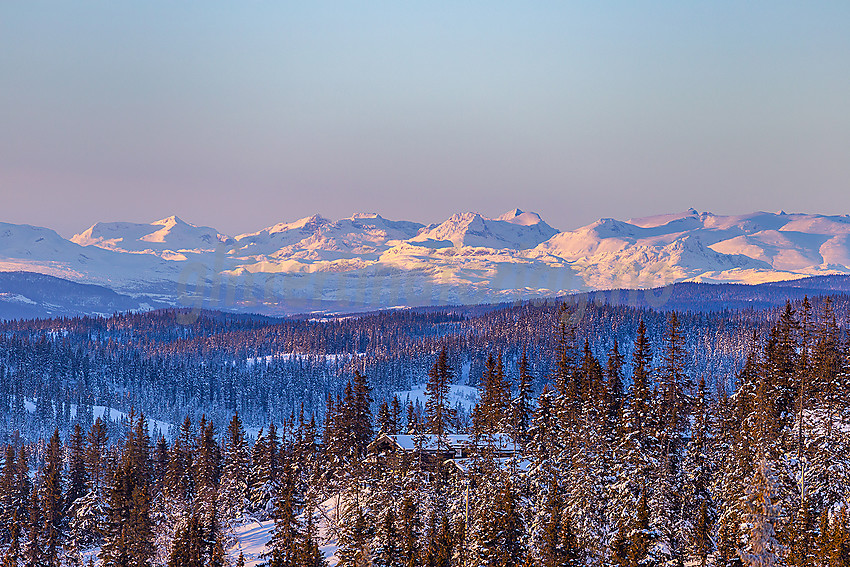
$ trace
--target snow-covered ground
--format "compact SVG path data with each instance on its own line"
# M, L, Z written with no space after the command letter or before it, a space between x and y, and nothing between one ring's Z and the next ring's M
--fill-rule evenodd
M267 561L265 555L274 530L274 520L268 520L264 521L248 520L243 523L232 527L231 532L233 539L232 544L226 550L231 563L235 565L240 553L244 556L246 567L255 567ZM337 550L335 531L329 526L336 520L337 500L334 496L321 504L318 512L316 525L320 548L329 566L334 567L339 561L335 554Z
M263 556L266 552L275 524L272 520L261 522L248 522L233 529L234 543L226 549L231 562L234 566L241 552L244 557L246 567L254 567L268 561Z
M464 385L451 385L448 399L450 407L455 408L459 406L469 411L474 407L478 400L479 392L477 388ZM398 391L395 393L398 397L400 402L404 407L409 402L416 404L417 401L424 406L427 400L425 393L426 385L418 385L409 390Z
M112 421L120 421L128 417L128 414L113 408L102 406L92 406L94 419L99 418ZM168 422L146 418L148 426L149 433L152 438L158 437L160 433L168 437L172 424ZM35 399L27 399L24 404L25 410L30 413L35 413ZM70 415L72 419L76 419L77 410L77 406L72 404L70 408Z

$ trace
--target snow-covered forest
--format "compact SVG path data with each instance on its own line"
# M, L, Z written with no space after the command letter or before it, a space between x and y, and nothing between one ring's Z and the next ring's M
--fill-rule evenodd
M11 322L0 325L0 412L5 447L0 475L0 551L5 565L319 566L642 565L801 565L844 566L850 564L850 387L846 297L808 299L776 309L707 313L668 313L625 307L549 303L384 313L344 318L277 320L209 313L188 324L177 310L96 318ZM450 392L452 384L478 390L474 401L462 404ZM424 402L400 393L424 389Z

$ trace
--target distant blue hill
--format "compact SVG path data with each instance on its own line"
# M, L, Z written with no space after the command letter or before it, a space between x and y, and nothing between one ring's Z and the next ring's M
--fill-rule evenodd
M841 275L811 277L788 281L763 283L754 285L742 284L725 284L682 282L659 288L644 290L634 290L626 289L597 291L573 296L574 300L656 309L662 311L714 312L723 310L762 309L778 306L790 301L828 295L841 295L850 293L850 276Z
M714 312L723 310L762 309L779 306L787 302L809 297L850 294L850 276L835 275L812 277L789 281L765 283L755 285L682 282L663 287L646 290L625 289L596 291L573 295L568 300L579 303L595 302L599 304L622 305L666 311ZM30 272L0 272L0 320L109 315L117 312L144 311L174 306L148 296L133 296L119 293L104 286L79 283L56 277ZM503 304L483 304L464 306L435 306L414 309L420 312L427 312L451 310L472 315L492 310ZM244 314L251 309L243 307L237 311ZM297 306L290 306L290 312L297 312Z
M0 320L58 317L71 317L85 315L109 315L118 312L155 309L166 305L147 296L137 297L118 293L106 287L97 285L77 283L65 279L37 273L36 272L0 272Z

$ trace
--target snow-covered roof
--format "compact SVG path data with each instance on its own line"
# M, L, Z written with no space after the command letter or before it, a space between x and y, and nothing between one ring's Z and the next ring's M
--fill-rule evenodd
M515 444L508 434L499 433L476 438L467 434L452 434L444 435L441 440L436 434L422 434L418 435L404 434L394 435L382 434L371 444L376 447L385 443L390 443L406 452L421 450L433 452L444 448L457 453L465 449L473 449L481 447L491 447L500 453L513 452L517 449Z
M445 449L449 447L448 441L444 438L440 444L438 435L432 434L425 434L415 435L405 434L395 435L381 434L371 445L376 446L386 443L390 443L407 452L411 452L418 449L426 451L436 451L441 448Z
M514 470L520 474L524 474L528 472L531 466L531 460L523 458L502 457L494 460L495 463L500 469L508 471ZM474 462L474 458L463 458L459 459L451 459L447 461L455 466L461 473L466 474Z

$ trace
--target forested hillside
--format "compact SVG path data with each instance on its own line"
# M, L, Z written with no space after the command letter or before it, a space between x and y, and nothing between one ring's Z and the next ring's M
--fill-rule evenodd
M467 312L391 312L329 320L277 320L206 313L190 323L177 311L111 317L6 323L0 334L2 401L6 430L0 484L0 544L6 565L102 564L186 566L240 564L242 525L274 526L262 556L241 559L279 566L350 565L624 565L847 565L850 554L847 509L850 492L850 389L845 297L809 299L777 310L688 314L580 304L526 304ZM478 402L470 409L449 404L448 387L458 381L478 388ZM414 403L393 394L424 381L426 404ZM469 442L463 455L446 452L459 432ZM373 442L381 433L396 441L397 451Z

